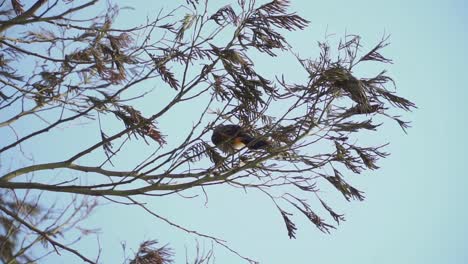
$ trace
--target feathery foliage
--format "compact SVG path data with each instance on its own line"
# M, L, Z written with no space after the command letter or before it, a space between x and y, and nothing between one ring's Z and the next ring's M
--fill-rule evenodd
M374 47L362 47L359 36L347 35L336 45L319 41L320 54L316 59L294 53L294 45L289 43L286 32L303 31L310 21L291 11L289 0L274 0L259 6L255 0L241 0L212 12L213 2L192 0L182 1L180 7L166 13L162 11L137 27L117 28L119 8L109 4L107 12L86 20L100 0L32 1L11 0L0 3L0 112L0 127L6 135L0 146L0 157L16 157L10 166L0 166L0 188L3 192L0 204L0 258L7 263L34 262L65 251L88 263L99 263L99 256L89 256L73 247L81 238L98 231L81 225L100 201L142 208L147 214L199 238L207 240L252 264L256 261L239 253L221 239L186 228L156 213L140 200L143 195L156 200L161 196L203 193L212 185L259 190L271 200L284 222L287 236L293 238L306 234L295 221L303 216L321 232L329 233L345 220L320 190L332 187L348 201L363 201L365 194L352 184L352 175L377 170L379 158L386 158L385 143L367 146L357 139L370 133L380 134L383 123L394 120L405 132L409 125L399 114L416 108L415 104L396 93L394 80L383 70L375 76L360 76L358 68L363 64L383 65L393 62L382 54L389 41L385 35ZM237 124L251 137L269 143L258 149L244 148L222 154L210 140L213 129L222 124ZM125 262L132 264L149 263L164 264L175 262L175 252L167 246L160 246L154 239L142 243L134 258ZM302 81L290 80L288 73L277 69L267 74L254 60L254 54L263 54L279 65L279 54L293 57L304 74ZM61 156L29 158L30 144L41 142L48 133L60 133L55 144L74 145ZM193 263L213 263L212 250L206 254L198 251ZM173 130L165 120L170 120L188 129L175 136L168 132ZM95 133L92 143L74 132L77 127ZM57 195L57 204L45 203L40 197L44 195ZM191 109L182 114L180 109ZM138 153L129 151L138 147Z

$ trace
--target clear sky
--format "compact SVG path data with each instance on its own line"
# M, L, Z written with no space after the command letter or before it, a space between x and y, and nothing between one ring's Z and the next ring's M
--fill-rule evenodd
M346 213L346 221L330 234L323 234L304 220L297 223L300 232L295 240L288 239L282 220L273 206L265 197L255 192L245 193L237 189L218 187L208 190L209 202L205 207L203 199L186 199L176 196L149 200L149 206L162 215L191 229L226 239L231 246L243 254L268 264L292 263L299 264L319 263L402 264L468 263L468 196L465 191L468 187L467 162L467 108L463 106L468 98L468 88L464 79L468 74L468 4L464 1L448 0L444 1L426 0L403 1L363 0L348 1L336 0L321 1L291 0L291 9L312 22L305 32L290 35L292 44L299 53L312 57L317 54L316 43L331 33L341 37L346 32L361 35L366 48L370 48L379 41L384 33L391 35L390 44L383 53L395 62L387 68L396 82L399 94L415 102L418 107L413 113L408 113L403 116L413 122L407 136L392 122L382 127L379 133L375 133L375 142L392 142L385 150L393 155L378 163L382 169L357 176L350 181L366 193L365 202L342 203L335 191L330 193L330 199L339 212ZM157 239L164 243L170 243L176 250L178 263L185 261L185 246L189 248L194 244L196 237L188 235L144 213L138 208L111 205L102 208L91 217L89 224L102 227L100 242L103 249L102 263L120 263L123 257L120 243L126 241L127 247L136 251L139 242L146 239ZM133 1L128 4L136 9L121 11L120 24L138 24L137 19L157 14L162 1ZM216 247L217 263L242 263L236 256ZM285 63L266 64L262 71L272 73L288 72L289 66ZM53 257L55 263L73 263L77 258L57 258ZM84 248L93 248L95 244L81 245ZM130 222L139 229L127 228ZM211 246L208 242L200 240L207 247ZM183 116L174 116L175 121Z
M324 1L292 0L292 9L312 22L307 31L291 35L291 42L297 51L305 56L317 55L316 42L322 41L327 33L342 36L345 32L359 34L368 48L377 43L385 32L391 35L391 44L383 53L395 61L387 68L397 83L398 92L417 103L418 109L404 117L414 122L407 136L392 122L375 135L377 142L392 142L386 150L393 155L380 162L381 170L355 177L352 182L365 191L367 199L363 203L338 204L341 211L346 213L347 221L329 235L323 234L304 221L297 224L301 230L296 240L289 240L280 217L266 198L254 192L245 195L243 191L224 188L209 190L209 203L205 209L202 199L191 201L173 197L154 202L153 208L181 224L228 240L234 248L247 255L269 264L290 263L359 263L363 264L380 263L468 263L468 209L465 203L468 199L465 191L468 186L467 169L467 109L461 105L468 99L466 83L463 79L467 75L468 43L468 5L463 1L384 1L366 0L348 1L334 0ZM171 243L181 255L184 244L189 247L194 238L151 218L141 217L142 230L124 230L111 235L104 233L111 239L138 241L144 238L157 238L162 242ZM127 211L113 211L114 219L124 218L104 228L103 233L120 229L122 222L135 221ZM217 263L240 263L238 258L217 248ZM288 64L267 64L264 72L288 72ZM136 7L136 12L157 12L159 4L152 6ZM337 193L329 193L332 200Z

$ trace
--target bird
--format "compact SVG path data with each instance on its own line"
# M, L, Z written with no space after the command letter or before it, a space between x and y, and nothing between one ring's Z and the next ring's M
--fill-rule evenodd
M218 125L213 131L211 139L214 145L224 152L227 153L232 153L245 147L251 150L256 150L260 149L265 148L269 145L269 142L265 140L256 138L248 133L241 126L237 125L230 124L228 125Z

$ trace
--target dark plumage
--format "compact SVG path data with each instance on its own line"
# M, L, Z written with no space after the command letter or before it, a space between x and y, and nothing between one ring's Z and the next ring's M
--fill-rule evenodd
M243 130L240 126L236 125L218 125L214 130L211 139L214 144L225 153L232 153L241 148L246 147L250 149L260 149L265 147L269 145L266 140L258 139L255 138Z

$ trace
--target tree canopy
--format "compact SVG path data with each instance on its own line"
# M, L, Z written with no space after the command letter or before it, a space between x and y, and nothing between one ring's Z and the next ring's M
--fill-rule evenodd
M209 240L249 262L255 262L254 257L246 257L219 238L188 229L152 211L140 199L147 196L157 200L160 196L181 195L190 190L202 195L211 185L258 190L273 203L284 222L285 234L294 239L301 228L294 221L302 215L321 231L327 233L345 219L318 190L326 185L332 186L348 201L364 199L364 194L348 182L351 175L378 169L377 161L387 156L385 142L375 145L361 145L358 139L372 132L377 133L382 122L394 121L405 131L409 123L401 119L400 112L413 110L415 104L396 94L394 81L386 72L383 65L392 62L381 53L389 38L385 36L373 47L363 47L359 35L345 35L335 46L325 40L317 44L321 54L316 58L309 58L310 54L297 54L288 40L288 32L305 30L310 21L290 10L288 0L259 3L254 0L239 0L213 11L213 2L188 0L173 10L166 10L138 22L139 26L124 28L114 26L121 8L110 3L103 13L99 1L39 0L31 2L12 0L0 2L0 127L1 131L0 204L0 259L6 263L38 262L49 255L66 251L87 263L99 263L99 256L89 256L73 248L73 241L94 232L80 225L100 203L109 202L140 207L161 220L198 237ZM238 125L244 134L265 144L261 149L245 147L224 152L210 140L214 129L220 125ZM155 239L141 243L140 250L127 263L171 263L174 253L169 246L161 246ZM258 65L261 58L280 65L285 55L294 58L306 77L300 82L291 79L282 67L268 73ZM42 155L44 151L33 146L53 133L55 142L66 148L65 155ZM382 65L382 71L376 75L358 76L356 68L371 63ZM209 263L213 260L211 251L196 257L195 263ZM52 193L62 197L53 203L46 199ZM328 214L319 216L317 204Z

